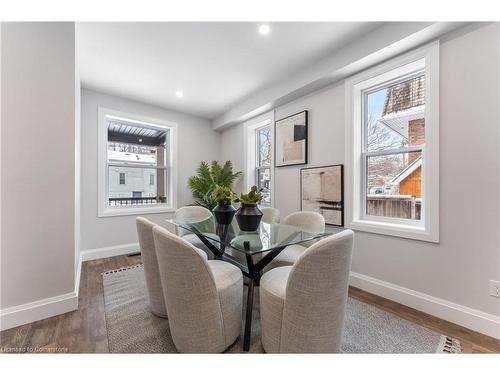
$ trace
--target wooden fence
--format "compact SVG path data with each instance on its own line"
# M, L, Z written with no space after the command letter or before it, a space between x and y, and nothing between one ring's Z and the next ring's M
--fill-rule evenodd
M421 220L421 200L408 195L392 195L372 194L367 196L367 215L382 216L398 218L414 219Z

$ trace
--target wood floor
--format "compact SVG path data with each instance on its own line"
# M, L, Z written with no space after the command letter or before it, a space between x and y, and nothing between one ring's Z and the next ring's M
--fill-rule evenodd
M103 293L101 273L105 271L133 265L141 262L140 256L120 256L84 262L82 266L79 299L79 310L7 330L0 333L0 352L6 353L11 352L81 353L108 353L108 345L105 320ZM350 296L397 315L403 318L430 329L460 340L463 353L500 353L500 341L402 305L355 288L350 288Z

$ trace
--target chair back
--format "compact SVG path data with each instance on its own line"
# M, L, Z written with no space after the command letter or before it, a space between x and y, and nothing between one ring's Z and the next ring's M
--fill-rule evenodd
M200 206L184 206L178 209L177 209L174 215L174 220L184 221L182 220L195 222L209 219L213 215L210 211L204 207ZM182 236L191 233L184 228L177 227L177 235Z
M222 314L217 290L213 274L207 261L194 246L176 235L159 226L154 226L153 231L161 279L168 313L168 317L172 338L177 349L182 352L203 352L210 348L214 351L225 350L225 341Z
M300 211L287 215L282 221L283 224L286 224L296 226L302 229L303 231L313 233L323 233L325 230L325 221L323 216L316 212L308 211Z
M278 209L271 207L262 207L260 209L263 214L262 218L261 220L266 223L272 224L276 224L280 222L280 212Z
M152 229L156 224L142 217L136 217L136 224L142 260L144 265L144 270L148 294L151 308L153 313L162 317L167 317L167 312L161 282Z
M344 322L346 305L348 296L348 287L353 245L353 231L345 230L338 234L322 239L307 249L299 258L292 269L287 284L281 338L281 352L312 352L316 353L325 352L339 352Z

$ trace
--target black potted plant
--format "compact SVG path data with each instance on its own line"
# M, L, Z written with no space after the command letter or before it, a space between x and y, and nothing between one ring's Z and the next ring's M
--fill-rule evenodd
M212 211L215 217L217 222L224 225L230 224L236 212L235 207L231 204L232 200L236 198L236 195L232 192L230 188L223 186L216 185L216 186L212 193L212 197L218 204Z
M241 194L240 197L235 199L236 202L240 202L241 206L236 213L236 219L241 230L244 231L256 231L259 226L261 219L263 215L259 208L257 207L257 203L261 201L263 197L257 190L257 186L253 186L248 194Z

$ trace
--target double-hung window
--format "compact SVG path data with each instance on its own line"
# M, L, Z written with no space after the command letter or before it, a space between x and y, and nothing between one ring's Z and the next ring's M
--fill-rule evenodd
M438 238L438 94L438 44L433 44L362 73L346 81L347 119L346 123L347 151L346 159L348 179L347 221L350 228L377 233L436 242Z
M175 179L174 160L175 134L176 128L175 124L162 121L149 119L130 114L99 108L99 201L98 208L99 216L110 216L169 211L175 208Z
M273 176L273 167L274 163L273 152L273 132L274 112L268 112L244 123L245 135L245 162L246 166L244 174L244 190L248 190L255 185L263 196L260 205L268 206L272 206Z

